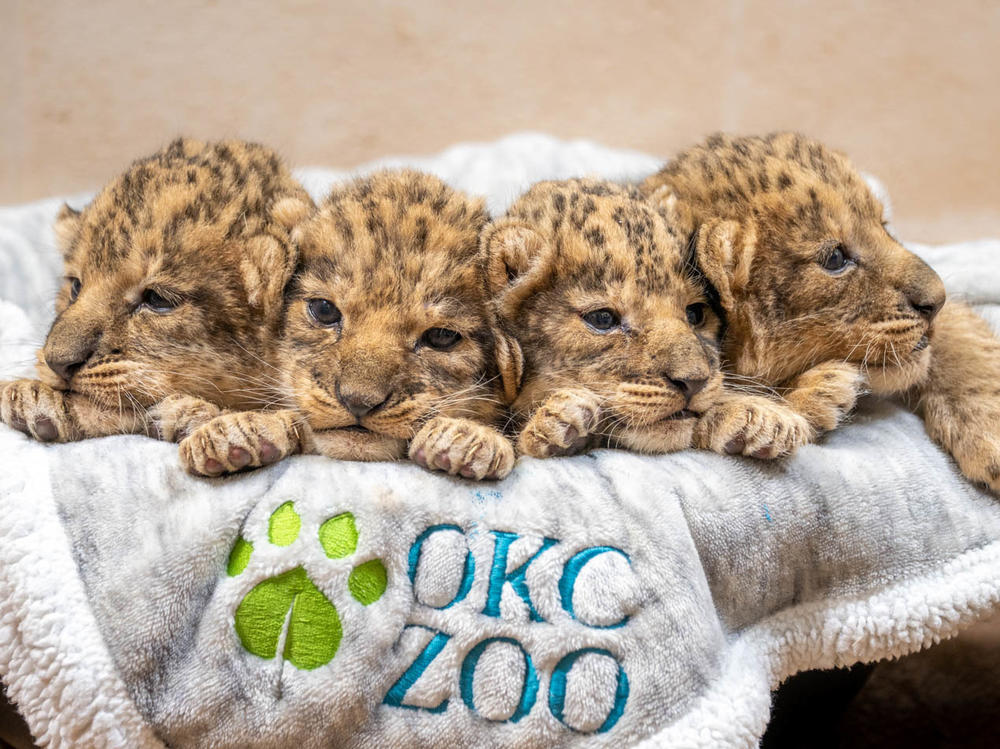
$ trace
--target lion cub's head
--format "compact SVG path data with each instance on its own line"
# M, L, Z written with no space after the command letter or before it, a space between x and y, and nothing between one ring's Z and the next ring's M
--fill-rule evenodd
M503 328L518 340L523 356L523 382L513 408L521 421L557 390L582 388L599 396L601 417L595 431L612 444L654 453L689 446L695 416L707 409L722 385L716 343L719 323L698 283L688 275L680 241L663 217L635 189L597 180L574 179L536 184L484 233L483 245L488 257L488 275Z
M57 219L56 233L64 254L65 279L56 301L57 316L39 356L41 379L56 388L74 390L110 405L149 405L175 392L195 395L224 406L252 407L268 400L261 362L280 327L283 288L295 266L288 230L313 209L312 201L269 148L237 141L208 144L180 138L158 153L137 161L107 186L79 213L64 205Z
M287 298L283 351L285 391L315 430L347 429L408 441L428 418L439 415L465 417L488 423L495 421L502 406L495 329L487 297L478 245L479 234L488 219L483 202L455 191L435 177L412 171L386 171L352 181L334 190L311 219L295 232L301 259Z
M937 275L886 231L882 206L846 157L794 133L780 133L761 138L717 136L677 157L641 186L644 192L669 211L695 240L699 267L717 291L729 325L723 353L736 371L779 384L824 360L845 360L866 367L874 391L891 392L907 388L926 376L933 320L944 301L944 288Z

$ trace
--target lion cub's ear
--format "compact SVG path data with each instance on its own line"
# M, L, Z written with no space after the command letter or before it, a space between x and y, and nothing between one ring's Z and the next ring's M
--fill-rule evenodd
M60 250L63 254L67 253L80 228L81 222L81 212L70 207L68 204L64 203L59 210L54 225L54 230L58 246Z
M272 207L271 218L289 233L289 241L283 242L268 234L258 235L249 241L241 265L241 270L249 303L262 311L265 318L270 319L281 314L284 290L296 267L298 256L297 244L300 233L297 228L312 214L313 206L306 201L295 197L288 197L279 201Z
M273 219L286 230L291 231L305 221L314 210L312 205L305 200L297 197L285 197L273 205L271 213Z
M274 236L263 234L254 237L248 241L240 265L240 269L249 304L262 312L266 320L280 313L283 301L284 288L291 276L296 264L295 254L288 245L278 241Z
M678 200L672 189L667 185L661 185L646 198L680 236L688 237L696 230L696 223L690 210L686 204Z
M482 250L486 260L487 281L489 292L496 302L501 319L509 320L514 317L523 301L533 293L550 274L551 252L547 242L531 227L516 219L507 218L498 220L485 229L481 242Z
M523 353L515 337L503 330L512 325L521 304L550 274L551 251L543 237L525 223L512 218L505 218L490 224L484 231L481 241L481 249L485 259L488 290L501 324L496 333L496 356L507 403L513 402L520 388L523 372Z
M691 237L693 242L694 260L700 271L716 290L723 308L728 311L734 308L739 291L746 286L755 248L756 234L752 225L743 226L737 221L714 219L699 226L692 212L687 204L678 199L669 185L662 185L648 195L648 200L681 237Z
M510 404L515 400L520 389L523 375L523 354L519 343L515 338L497 329L495 333L495 356L501 379L506 403Z
M727 312L734 309L741 292L749 284L751 267L756 245L756 231L752 225L743 225L736 221L714 219L699 226L694 241L697 266L718 293L721 305Z

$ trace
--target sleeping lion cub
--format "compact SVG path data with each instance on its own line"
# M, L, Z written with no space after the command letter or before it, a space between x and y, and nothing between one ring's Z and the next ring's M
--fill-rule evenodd
M780 390L788 407L806 418L814 432L831 429L850 411L865 380L876 394L903 393L914 396L933 438L951 452L966 475L1000 490L1000 345L985 323L964 306L945 302L944 288L937 274L886 231L882 206L846 157L798 134L782 133L760 138L717 135L677 157L642 184L643 191L680 223L696 248L698 267L713 287L725 315L724 362L741 380ZM729 452L752 452L754 447L745 434L746 412L738 402L722 405L702 436L704 445Z
M5 423L42 441L66 441L119 433L145 433L174 440L193 424L219 413L219 407L260 407L269 397L260 376L260 360L268 358L281 317L283 287L296 266L289 240L289 229L313 210L312 202L271 150L255 144L236 141L209 143L180 138L158 153L137 161L102 190L80 213L64 205L54 228L64 256L65 279L56 302L57 316L38 355L38 380L20 380L5 384L0 395L0 414Z
M260 465L294 452L316 453L347 460L392 460L408 455L421 466L477 479L503 477L511 471L514 458L512 445L495 427L502 413L501 373L509 371L507 344L497 336L483 277L477 238L488 219L483 202L463 195L432 176L411 171L382 172L335 189L312 218L294 233L302 259L288 292L279 375L285 410L227 413L196 430L181 443L181 459L191 472L209 476Z
M689 447L696 418L720 396L721 380L716 342L719 324L698 283L687 276L680 240L665 220L635 189L597 180L574 179L536 184L483 234L489 277L504 330L516 336L523 356L523 383L513 404L520 452L535 457L571 454L598 445L618 446L645 453L661 453Z

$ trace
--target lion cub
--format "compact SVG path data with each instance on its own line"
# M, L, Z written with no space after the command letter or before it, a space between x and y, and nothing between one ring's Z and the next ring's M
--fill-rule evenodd
M807 418L813 434L832 428L850 411L864 382L877 394L905 393L914 396L931 435L953 454L965 474L1000 491L1000 343L968 308L945 301L944 288L936 273L886 231L882 206L846 157L795 133L781 133L763 137L733 137L718 135L678 156L641 185L643 191L675 217L696 247L697 264L716 292L727 322L722 351L726 367L744 381L779 390L785 406ZM703 445L728 452L753 453L756 448L746 431L751 412L736 401L719 407L700 436Z
M687 274L680 239L661 214L644 201L639 191L604 181L574 179L536 184L483 234L489 280L504 329L518 340L523 359L523 381L513 405L520 452L537 458L571 454L595 446L618 446L645 453L662 453L689 447L697 418L719 397L722 381L716 344L720 325L697 281Z
M484 282L477 238L488 219L483 202L463 195L432 176L411 171L390 171L355 180L334 190L311 219L294 233L302 259L287 295L280 369L281 393L289 409L225 414L196 430L180 444L182 460L193 473L211 476L269 462L262 449L285 455L295 452L316 453L347 460L392 460L408 455L421 466L477 479L503 477L510 472L515 457L510 442L494 427L502 415L501 373L511 368L502 362L510 349L497 335Z
M180 138L161 151L137 161L102 190L80 213L64 205L54 228L64 256L65 279L56 301L57 316L38 355L38 379L5 383L0 394L0 414L5 423L42 441L67 441L120 433L147 433L174 440L193 424L219 413L219 407L257 408L269 399L260 375L260 360L269 358L281 318L283 286L296 266L288 231L314 208L311 200L269 148L239 141L209 143Z

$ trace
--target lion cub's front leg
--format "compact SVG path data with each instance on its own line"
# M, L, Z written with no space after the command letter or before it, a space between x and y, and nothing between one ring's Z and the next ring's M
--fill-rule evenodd
M836 361L829 361L820 364L799 375L789 383L789 388L784 394L784 398L795 411L803 416L817 434L835 429L853 409L859 396L863 391L865 379L860 369L852 364Z
M116 434L146 433L147 423L145 411L134 408L126 402L115 408L104 408L83 394L55 389L39 380L22 379L0 385L0 418L7 425L43 442L67 442Z
M0 419L10 427L27 434L42 442L66 442L81 439L82 434L70 413L68 392L56 390L39 381L26 379L21 379L0 385Z
M792 454L800 446L814 440L817 435L836 428L852 410L863 389L864 377L855 365L834 361L819 364L794 378L785 391L783 400L728 391L703 416L696 427L694 440L696 446L727 454L741 454L761 459L771 459Z
M766 397L726 391L702 416L695 427L693 440L696 447L727 454L740 454L762 459L769 459L792 454L798 447L809 442L813 437L813 431L806 419L786 404Z
M1000 342L985 321L966 305L948 301L935 321L929 376L919 390L919 410L924 419L927 432L935 441L951 454L964 475L971 480L985 484L995 493L1000 494Z
M268 465L301 450L304 426L299 425L300 415L294 410L258 411L225 413L200 426L180 442L179 451L182 464L192 474L213 477L254 467Z
M533 412L518 436L518 451L523 454L538 458L573 454L584 449L592 440L591 434L598 424L601 408L600 398L592 391L581 389L562 389L552 394Z
M224 413L219 406L197 397L184 395L171 395L149 408L147 415L149 424L148 431L150 436L170 442L179 442L201 426Z
M508 439L493 427L467 419L441 416L433 418L424 425L410 443L409 455L412 460L423 467L478 480L485 479L501 479L507 476L513 468L515 457L513 447Z

